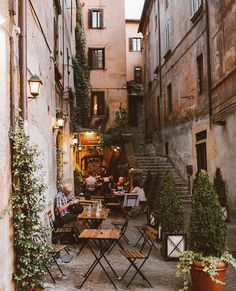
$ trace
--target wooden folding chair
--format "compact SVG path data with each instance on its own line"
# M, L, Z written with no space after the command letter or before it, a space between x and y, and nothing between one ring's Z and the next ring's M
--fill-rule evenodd
M119 198L115 195L113 195L109 194L109 195L104 196L104 207L108 209L112 212L119 211L121 212L123 210L122 203Z
M137 206L138 202L138 195L136 194L126 194L125 197L123 207L124 216L125 215L128 213L132 214L135 210Z
M128 272L132 266L133 267L136 271L131 279L127 285L127 289L138 273L146 282L147 282L150 287L152 287L151 283L149 281L144 275L141 271L141 269L149 257L154 246L154 243L156 239L156 236L151 233L147 231L145 231L144 236L146 238L151 242L148 253L146 254L145 255L142 251L143 245L141 249L142 250L133 249L129 250L125 250L125 249L120 251L123 256L130 262L130 265L122 276L122 277L119 278L119 280L122 280ZM138 261L142 262L138 266L136 262Z
M53 219L52 212L50 211L48 211L48 215L49 223L52 233L52 242L54 243L63 242L70 243L70 239L71 241L72 237L77 244L79 241L79 232L75 225L75 222L64 224L63 226L59 227L58 228L55 224L55 222Z

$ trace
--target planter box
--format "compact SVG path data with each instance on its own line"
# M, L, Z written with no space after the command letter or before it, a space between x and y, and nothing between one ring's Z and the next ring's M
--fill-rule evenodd
M162 254L165 260L178 260L181 254L182 256L183 252L187 250L187 234L185 233L165 233L162 238Z

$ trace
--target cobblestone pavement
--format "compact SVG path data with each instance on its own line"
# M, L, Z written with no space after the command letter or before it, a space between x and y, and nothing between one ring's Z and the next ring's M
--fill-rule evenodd
M183 280L175 276L177 262L170 261L166 262L160 254L160 245L158 250L153 250L150 257L143 267L143 271L153 286L153 290L149 288L145 281L138 275L136 277L129 288L129 290L142 290L171 291L177 291L182 285ZM52 271L57 283L53 284L48 274L45 278L44 290L57 291L73 291L78 290L79 285L83 279L83 275L93 261L94 258L89 249L84 249L82 253L78 256L75 255L78 251L78 245L76 249L71 246L71 254L75 254L71 262L61 265L65 276L61 276L58 270L54 265ZM92 290L101 291L108 290L106 291L115 290L102 270L100 266L97 266L89 278L81 289L85 291ZM109 256L109 260L119 276L123 274L129 264L127 260L122 256L120 254L118 245L111 253ZM131 244L135 242L138 236L137 231L134 226L141 223L145 223L146 219L145 215L139 215L141 216L131 218L128 228L126 232ZM230 250L236 250L236 216L231 218L231 222L227 224L229 232L228 241L228 246ZM226 283L224 291L236 291L236 271L231 267L227 270ZM123 290L127 290L126 286L133 273L133 269L123 281L118 281L112 276L119 291ZM185 209L185 227L188 226L190 209L188 205ZM110 228L110 221L103 224L103 228ZM191 285L189 289L191 291Z

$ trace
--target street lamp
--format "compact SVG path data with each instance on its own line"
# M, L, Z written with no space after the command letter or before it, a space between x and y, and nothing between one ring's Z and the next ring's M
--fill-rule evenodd
M36 99L36 98L39 94L41 84L42 86L42 82L41 80L37 75L33 75L33 77L32 75L28 81L29 82L30 94L34 97L27 97L31 99Z
M64 127L65 121L63 117L64 116L61 116L57 118L57 123L58 127L61 127L59 128Z

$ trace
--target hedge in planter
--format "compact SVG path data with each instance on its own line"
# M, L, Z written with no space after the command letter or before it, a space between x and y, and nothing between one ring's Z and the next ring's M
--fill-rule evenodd
M220 168L216 168L216 170L214 178L214 183L213 183L215 191L216 191L223 215L226 221L229 221L229 211L227 203L227 199L225 186L225 182L222 177Z
M163 244L162 251L163 256L167 259L177 259L186 249L186 235L187 234L183 233L184 225L183 206L176 188L175 180L173 175L169 170L165 175L161 181L159 189L159 199L160 217L160 221L162 229L163 236L162 237Z
M223 280L224 276L218 277L217 263L235 264L235 262L231 255L226 250L226 225L221 210L217 195L213 188L213 186L209 179L207 172L202 169L197 175L194 181L192 193L193 193L193 206L190 223L189 232L189 250L183 254L177 267L177 275L184 274L184 286L182 290L188 290L188 282L187 277L191 269L191 273L193 280L193 289L196 291L205 291L222 290L223 286L219 283ZM195 278L195 274L194 270L196 265L197 280ZM200 277L203 277L204 282L201 281ZM207 285L203 285L205 281Z

